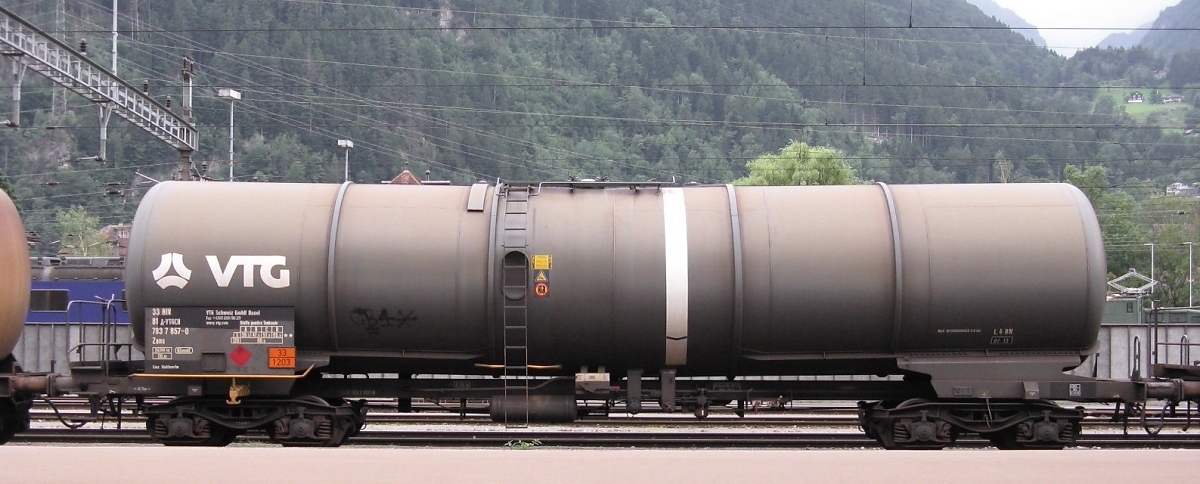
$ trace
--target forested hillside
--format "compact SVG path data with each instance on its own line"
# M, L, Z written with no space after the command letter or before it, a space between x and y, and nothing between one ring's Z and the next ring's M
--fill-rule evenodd
M341 181L345 153L336 146L339 138L356 142L349 154L351 179L362 184L389 179L406 166L420 176L463 183L479 179L561 179L577 176L722 184L746 175L746 162L796 141L840 151L858 179L902 183L1063 181L1068 166L1102 166L1103 193L1125 194L1137 202L1172 182L1197 180L1197 140L1183 133L1196 124L1194 90L1174 89L1164 73L1171 59L1144 49L1090 49L1068 60L1023 38L963 0L591 0L366 0L354 2L259 0L177 0L168 2L120 1L119 75L180 106L180 67L185 57L196 62L194 113L202 136L194 161L214 180L227 179L229 101L215 97L216 88L237 88L244 98L234 102L236 181ZM177 154L121 120L109 127L108 159L101 163L75 161L96 154L98 146L97 108L60 92L32 73L23 81L22 129L0 131L0 166L30 227L46 235L36 250L53 253L58 214L77 204L104 224L130 221L146 178L170 178ZM28 0L7 7L74 46L87 39L92 60L109 65L110 0L55 0ZM1111 252L1133 248L1113 265L1131 267L1140 257L1142 238L1134 229ZM1148 101L1135 106L1127 101L1136 90ZM1183 102L1161 103L1178 92Z

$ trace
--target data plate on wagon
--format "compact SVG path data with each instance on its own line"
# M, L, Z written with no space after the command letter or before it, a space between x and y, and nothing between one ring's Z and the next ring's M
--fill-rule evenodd
M293 374L296 366L294 335L294 307L149 307L145 309L146 333L146 372L158 374Z

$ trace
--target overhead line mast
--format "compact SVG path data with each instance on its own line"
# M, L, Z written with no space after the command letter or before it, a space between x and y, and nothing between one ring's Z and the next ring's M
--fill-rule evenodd
M194 179L191 157L197 146L198 132L191 118L191 89L193 62L189 59L184 59L181 73L184 81L182 115L177 114L103 67L4 8L0 6L0 55L11 58L14 64L13 114L6 124L11 127L19 127L20 82L27 67L58 84L101 106L101 141L100 154L95 158L102 162L106 154L106 131L108 114L113 112L176 149L180 155L179 171L175 174L175 179L188 180Z

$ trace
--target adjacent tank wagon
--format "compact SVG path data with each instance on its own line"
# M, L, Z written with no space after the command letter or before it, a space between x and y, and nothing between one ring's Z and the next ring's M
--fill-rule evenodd
M28 306L30 271L27 245L24 230L17 211L10 198L4 192L0 192L0 360L9 358L23 327L26 310Z
M30 395L13 388L12 382L15 375L22 371L11 353L22 333L29 296L30 272L27 244L23 227L16 208L5 192L0 191L0 443L7 442L15 433L27 428Z

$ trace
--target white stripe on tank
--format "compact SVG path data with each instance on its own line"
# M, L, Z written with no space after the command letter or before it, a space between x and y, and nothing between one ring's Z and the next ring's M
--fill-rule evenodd
M665 365L670 366L680 366L685 365L687 358L688 315L688 248L686 210L683 188L663 188L664 231L666 299L665 330Z

